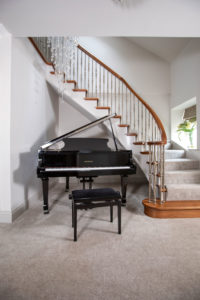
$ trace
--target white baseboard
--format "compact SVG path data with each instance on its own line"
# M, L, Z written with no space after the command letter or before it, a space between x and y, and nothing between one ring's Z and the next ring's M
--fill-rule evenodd
M22 214L26 209L24 202L23 204L22 204L14 209L12 212L12 222Z
M26 209L24 204L21 205L17 207L12 211L1 211L0 214L0 223L11 223L23 213Z
M11 211L1 211L0 214L0 223L12 223L12 215Z
M7 211L3 212L0 212L0 223L11 223L15 220L30 207L31 209L32 204L36 202L37 200L42 198L42 191L43 190L39 189L29 197L28 202L28 208L27 206L25 203L25 202L21 204L13 210L12 211L12 212ZM57 182L57 180L52 180L50 184L49 185L49 189L50 189L55 186L55 185Z

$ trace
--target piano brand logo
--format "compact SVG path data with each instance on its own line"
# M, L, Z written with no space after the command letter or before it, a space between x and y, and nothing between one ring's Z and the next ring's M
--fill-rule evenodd
M83 162L88 163L93 163L93 161L91 160L86 160Z

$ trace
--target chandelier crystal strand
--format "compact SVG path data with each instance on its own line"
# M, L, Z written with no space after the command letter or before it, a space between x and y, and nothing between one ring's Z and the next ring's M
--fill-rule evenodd
M48 37L48 41L47 43L51 50L51 60L53 64L55 69L55 73L58 83L58 90L62 97L65 89L65 81L71 79L70 76L70 68L73 63L74 63L75 57L75 51L78 44L77 38L75 37Z

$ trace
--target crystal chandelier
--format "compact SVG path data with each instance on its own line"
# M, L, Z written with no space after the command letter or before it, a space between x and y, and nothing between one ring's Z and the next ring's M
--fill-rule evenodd
M73 65L75 58L76 48L78 44L77 38L75 37L48 37L48 39L47 43L51 50L51 60L53 64L55 70L55 74L58 81L58 91L63 95L64 90L66 85L64 84L67 79L70 79L71 66Z

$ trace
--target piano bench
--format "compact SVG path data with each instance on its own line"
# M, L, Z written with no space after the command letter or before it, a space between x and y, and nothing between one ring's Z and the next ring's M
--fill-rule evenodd
M74 241L77 241L77 210L80 209L91 209L97 207L102 207L109 206L110 208L110 222L113 222L113 206L117 205L118 209L118 234L121 234L121 196L119 192L114 190L111 188L102 188L100 189L96 189L76 190L72 191L72 193L69 198L72 199L72 226L74 229Z

